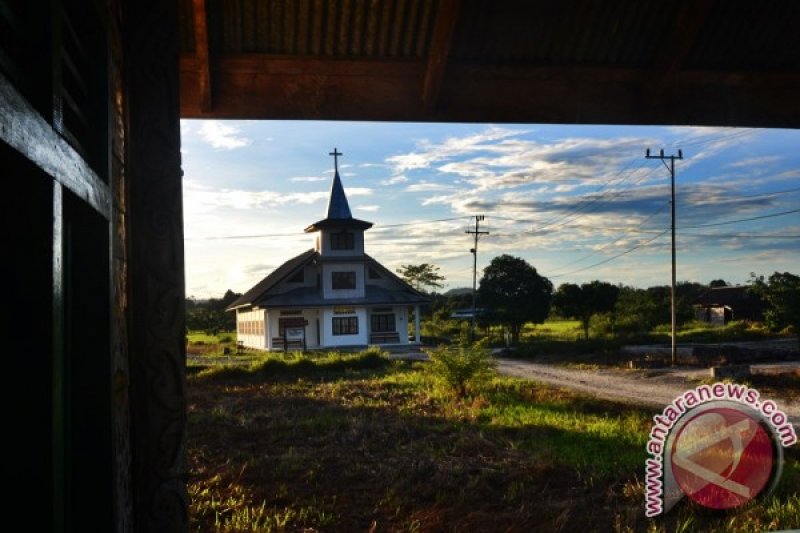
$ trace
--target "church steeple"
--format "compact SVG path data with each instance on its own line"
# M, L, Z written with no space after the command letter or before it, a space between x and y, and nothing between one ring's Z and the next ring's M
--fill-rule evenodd
M338 156L344 155L335 148L334 151L328 154L334 157L334 174L330 192L326 215L326 218L315 223L305 228L305 232L309 233L319 231L323 229L340 228L354 228L362 231L371 228L373 223L353 218L345 192L338 171Z
M351 219L352 215L350 210L348 201L345 194L337 168L335 171L330 193L327 211L327 219Z

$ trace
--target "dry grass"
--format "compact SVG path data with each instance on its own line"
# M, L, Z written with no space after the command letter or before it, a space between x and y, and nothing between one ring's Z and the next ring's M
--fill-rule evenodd
M379 368L355 368L326 373L259 375L259 380L215 373L214 378L192 377L189 384L189 454L193 531L644 531L689 520L678 513L664 524L644 519L640 486L649 413L511 379L497 379L479 395L459 402L449 399L420 367L397 363ZM781 489L797 492L797 456L790 459L790 487ZM756 524L768 512L756 510Z

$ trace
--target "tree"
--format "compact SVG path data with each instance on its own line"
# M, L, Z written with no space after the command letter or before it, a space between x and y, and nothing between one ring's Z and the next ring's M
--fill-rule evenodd
M645 289L623 286L620 291L615 311L617 331L628 333L641 333L649 331L657 325L670 322L670 302L669 287L653 287Z
M709 284L709 288L714 288L725 287L729 285L724 279L713 279Z
M619 287L606 282L594 281L579 286L575 284L566 283L561 285L554 296L553 304L559 309L562 316L575 318L581 321L585 336L588 341L590 320L593 315L600 313L612 312L615 308L620 291Z
M236 329L236 320L235 313L231 312L225 312L225 308L242 295L228 289L221 299L212 298L205 300L197 300L192 297L186 300L186 326L188 330L199 331L204 331L210 334L215 334L220 331L232 331Z
M764 276L756 276L753 272L750 276L753 280L752 291L763 299L767 305L764 315L767 326L774 330L780 330L791 326L798 337L798 342L800 346L800 276L787 272L781 273L775 272L765 281Z
M479 285L478 294L480 306L485 314L484 318L494 323L505 325L509 330L514 343L518 342L522 326L528 322L543 323L548 315L553 291L552 283L546 278L538 274L535 268L522 259L505 254L494 258L485 269Z
M438 273L439 267L426 263L416 265L411 264L403 265L396 270L404 280L417 290L423 290L424 287L440 288L444 286L439 282L446 279Z

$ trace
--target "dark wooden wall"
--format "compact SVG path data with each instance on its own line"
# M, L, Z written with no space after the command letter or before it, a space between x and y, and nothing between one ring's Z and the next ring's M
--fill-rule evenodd
M3 329L8 365L4 370L4 405L10 406L6 445L11 447L9 479L22 498L12 509L33 530L74 531L185 531L187 526L184 375L183 270L176 5L171 2L57 0L43 4L0 0L0 171L5 187L0 197L0 245L4 251L0 272L7 304Z

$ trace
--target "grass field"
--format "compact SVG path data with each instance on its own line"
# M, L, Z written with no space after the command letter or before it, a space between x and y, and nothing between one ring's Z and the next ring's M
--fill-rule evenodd
M664 519L650 520L643 516L643 485L644 446L652 412L589 398L519 380L497 377L478 395L462 402L451 399L422 365L390 361L375 354L318 356L314 360L296 357L288 362L270 356L246 368L217 366L196 373L189 381L189 445L192 531L759 531L800 528L800 472L797 449L789 449L785 473L774 497L734 513L715 514L683 503Z

